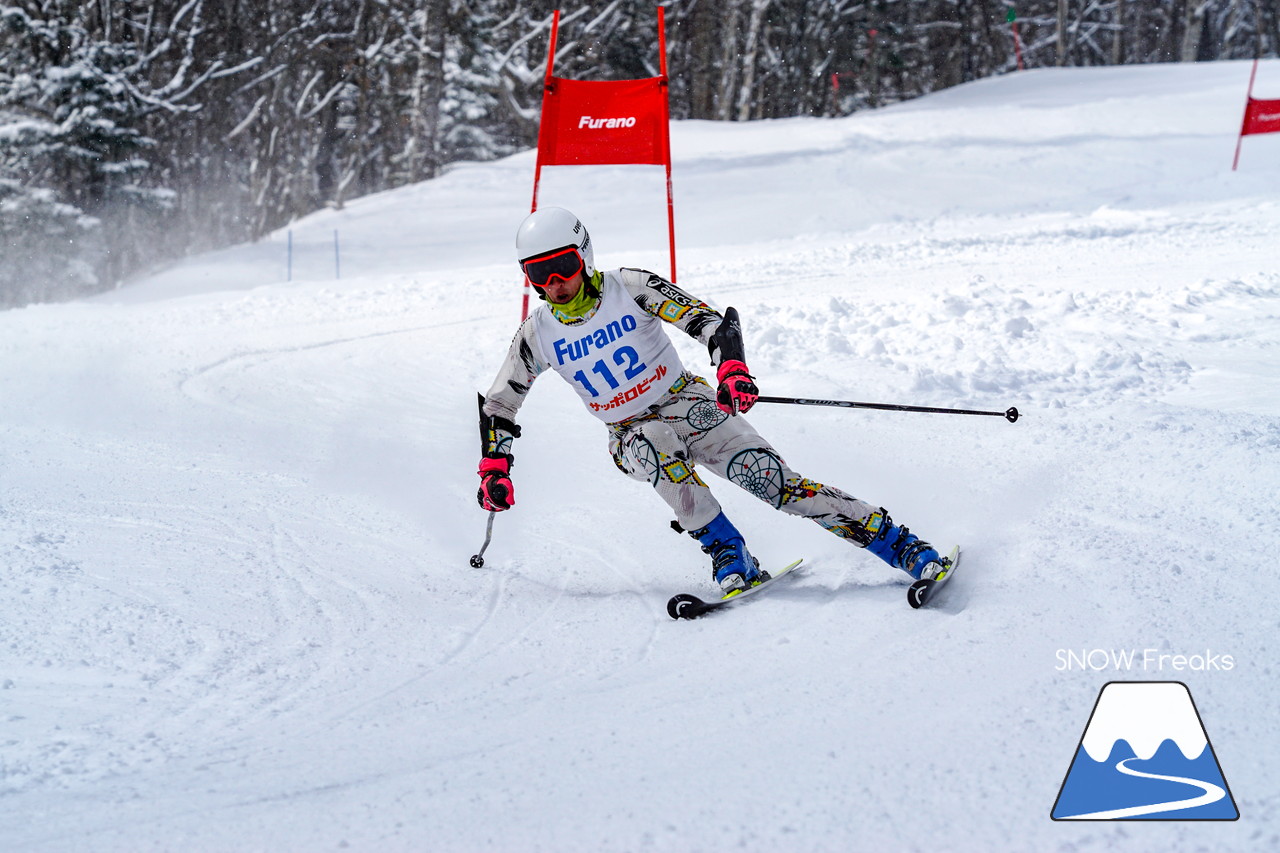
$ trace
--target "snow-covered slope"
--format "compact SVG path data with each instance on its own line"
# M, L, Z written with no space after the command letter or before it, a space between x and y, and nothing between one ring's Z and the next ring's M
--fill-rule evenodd
M540 381L521 415L514 510L497 517L483 570L468 568L486 520L475 504L475 392L487 387L520 316L511 238L528 204L533 154L457 168L440 179L309 217L293 226L293 282L284 283L286 235L195 259L96 300L0 313L0 848L8 850L1260 850L1280 845L1280 688L1275 677L1280 422L1280 136L1246 138L1240 172L1230 171L1248 64L1031 71L848 119L674 126L679 283L716 305L741 310L751 364L765 393L1024 411L1023 421L760 405L750 417L800 471L881 505L934 543L966 546L965 568L935 609L910 611L902 575L811 525L782 515L717 481L713 487L767 565L805 555L809 571L748 607L692 623L671 623L663 608L672 592L710 592L705 559L647 488L615 472L600 427L553 376ZM1180 680L1188 684L1242 816L1237 823L1058 824L1048 815L1102 684L1112 679ZM599 263L668 269L660 169L550 169L541 203L571 206L592 228ZM1064 650L1155 650L1159 666L1064 670ZM1280 96L1280 61L1260 69L1257 95ZM687 364L706 369L705 350L678 340ZM333 232L340 234L342 279L333 280Z

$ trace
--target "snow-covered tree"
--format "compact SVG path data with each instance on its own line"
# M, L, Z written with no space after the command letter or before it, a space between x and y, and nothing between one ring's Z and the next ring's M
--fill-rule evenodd
M199 83L190 61L180 63L157 84L158 58L167 55L184 31L175 21L161 43L149 44L116 13L129 5L78 3L67 0L43 0L20 5L0 5L0 32L4 32L3 69L0 73L0 108L10 117L0 129L0 159L6 179L18 181L32 204L21 206L25 210L57 211L54 218L64 222L73 210L101 223L102 252L83 241L64 248L78 254L72 259L85 265L100 284L109 287L145 261L162 213L173 203L173 192L161 183L155 170L157 140L147 133L148 116L160 110L179 114L189 109L182 101ZM183 10L188 34L198 31L201 0L191 0ZM33 246L43 239L38 232L32 232ZM21 229L10 230L21 241Z
M99 279L96 270L104 254L99 221L87 216L73 206L57 202L51 190L30 188L14 180L0 178L0 285L0 309L84 295L98 290Z

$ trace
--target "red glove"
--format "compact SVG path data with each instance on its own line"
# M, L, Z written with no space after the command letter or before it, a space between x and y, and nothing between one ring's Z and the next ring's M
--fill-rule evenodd
M739 360L726 360L718 367L717 376L719 384L716 400L718 408L731 415L748 412L755 403L759 395L759 391L747 369L746 364Z
M477 494L478 503L486 510L495 511L503 511L509 509L514 503L513 485L509 476L510 456L499 457L485 457L481 459L478 472L481 478L481 484Z

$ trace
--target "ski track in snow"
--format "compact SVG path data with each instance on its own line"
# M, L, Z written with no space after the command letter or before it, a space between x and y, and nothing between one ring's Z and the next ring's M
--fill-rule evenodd
M1221 167L1231 140L1187 119L1244 90L1237 63L1003 77L851 120L676 125L681 283L716 306L738 306L762 393L1023 411L1022 421L759 406L749 417L799 471L877 503L938 545L964 544L965 567L934 608L910 611L902 577L815 527L773 512L718 480L712 486L766 565L806 557L805 574L751 605L686 624L666 618L669 595L710 592L706 561L645 486L617 475L601 429L556 378L541 379L523 410L515 463L516 510L498 515L483 570L467 566L483 538L485 514L475 507L475 391L486 387L518 320L518 291L506 256L533 165L527 153L296 222L299 270L341 221L359 278L281 283L272 240L195 260L103 299L0 313L0 722L0 847L9 850L925 850L1249 850L1279 847L1273 615L1280 476L1280 221L1273 139L1248 139L1239 179ZM1184 680L1193 691L1243 817L1233 824L1060 825L1047 816L1099 687L1113 678ZM595 177L547 176L591 226L601 265L667 263L623 192L637 172L606 169ZM1057 672L1055 649L1142 648L1236 656L1229 672ZM686 365L705 371L705 349L677 338ZM1113 132L1097 112L1131 119Z

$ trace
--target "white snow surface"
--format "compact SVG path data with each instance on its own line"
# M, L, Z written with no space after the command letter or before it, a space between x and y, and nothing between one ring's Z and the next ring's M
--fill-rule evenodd
M750 604L694 622L669 621L664 604L676 592L712 593L708 562L648 487L619 475L607 455L605 431L555 376L543 377L521 412L513 510L496 516L483 570L467 565L484 538L486 514L476 506L476 392L488 387L520 318L513 235L530 202L534 154L456 167L441 178L294 222L292 282L285 282L287 234L193 259L97 299L0 312L0 848L9 851L971 851L1280 850L1280 638L1280 135L1245 138L1239 172L1231 169L1249 62L1016 73L852 118L673 125L679 284L716 306L741 310L749 360L763 393L1024 412L1023 420L760 405L749 417L799 471L876 503L936 545L963 544L965 564L934 608L910 610L904 576L810 523L781 514L718 479L711 484L766 567L805 556L807 572ZM1117 679L1185 682L1242 814L1238 822L1053 823L1049 813L1102 685ZM570 206L592 229L598 265L668 269L660 168L548 169L540 203ZM1063 669L1061 650L1157 650L1160 668ZM1255 96L1280 98L1280 61L1260 67ZM706 350L678 335L686 365L707 371ZM334 231L340 235L341 279L334 279Z

